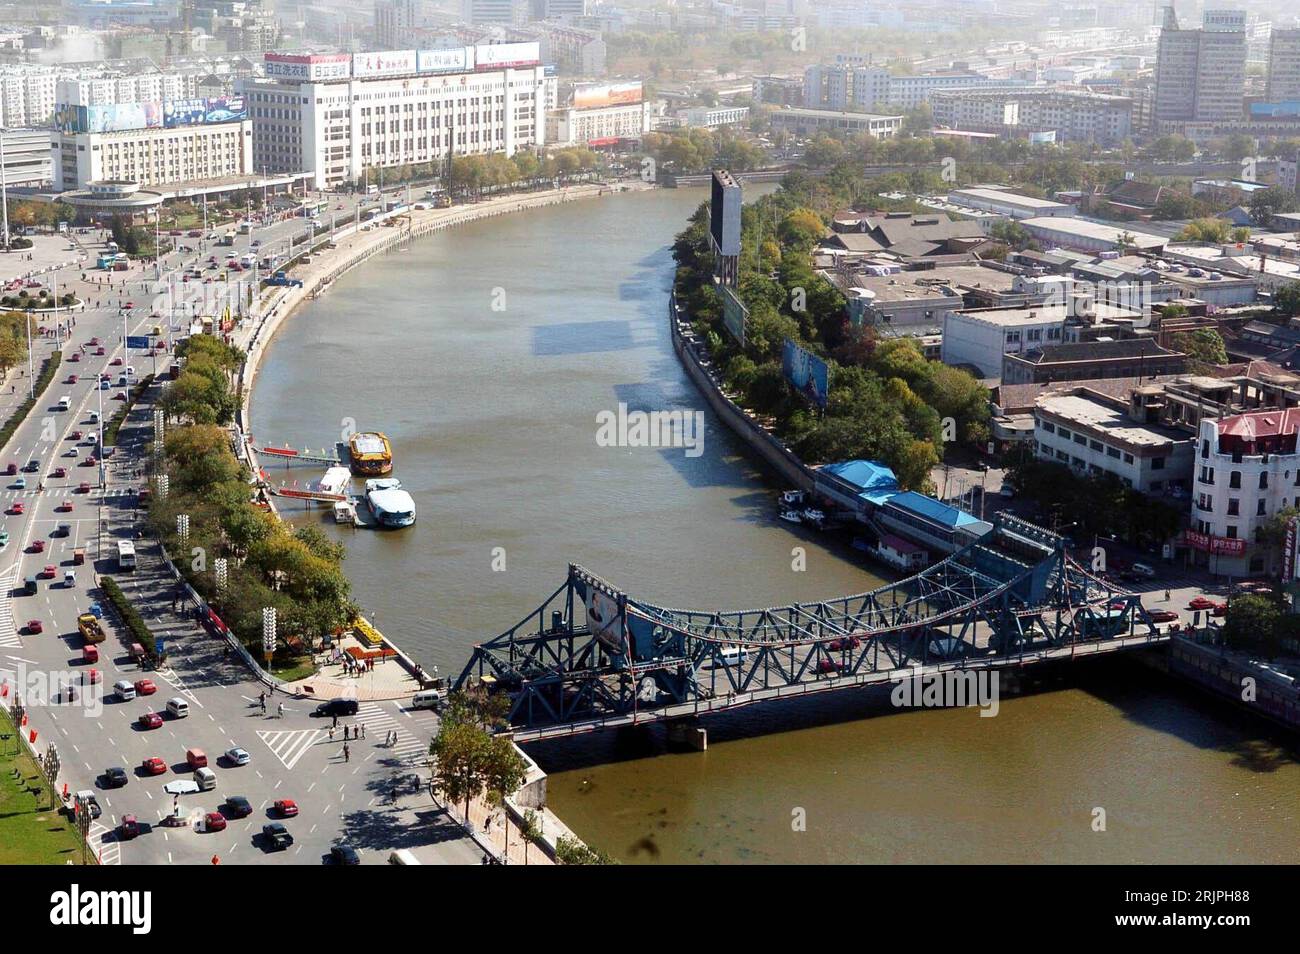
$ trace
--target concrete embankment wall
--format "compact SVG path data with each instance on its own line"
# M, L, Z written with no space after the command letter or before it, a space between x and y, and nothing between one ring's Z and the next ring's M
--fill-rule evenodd
M754 454L785 482L797 489L811 491L814 482L813 471L778 439L766 431L741 408L724 394L709 372L703 365L694 345L681 336L678 324L678 307L675 298L670 298L669 313L673 345L686 372L711 408L723 422Z
M1292 730L1300 730L1300 696L1293 685L1284 685L1282 677L1268 674L1259 667L1218 647L1175 636L1164 651L1139 654L1143 663L1218 696L1222 699Z

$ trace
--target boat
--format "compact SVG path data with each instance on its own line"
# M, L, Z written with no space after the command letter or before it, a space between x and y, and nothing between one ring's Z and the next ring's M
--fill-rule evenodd
M416 518L414 502L409 493L403 490L400 481L394 478L367 480L365 484L365 497L370 511L379 527L398 528L412 525Z
M331 466L315 484L312 489L322 493L333 494L342 494L346 492L351 480L351 475L348 468L340 466Z
M365 476L381 476L390 473L392 469L392 454L391 443L384 433L377 432L360 432L352 435L348 443L352 469L355 473Z
M787 522L798 524L803 523L803 518L799 511L791 509L782 509L779 514L779 518Z
M333 508L334 519L336 524L355 524L356 520L356 514L355 505L350 501L339 501L334 503Z
M813 508L808 508L802 511L802 517L804 521L819 527L824 524L826 519L823 511Z
M788 507L796 507L804 504L805 495L803 491L797 490L788 490L782 493L781 503Z

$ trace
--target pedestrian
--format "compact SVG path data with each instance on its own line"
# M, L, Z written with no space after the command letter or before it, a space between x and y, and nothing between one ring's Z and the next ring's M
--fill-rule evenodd
M331 743L334 739L334 730L335 732L333 725L329 730L328 737Z
M277 717L283 719L284 707L282 702L278 704Z
M349 746L345 743L343 747L343 753L345 762L350 761L350 751Z
M360 730L361 738L365 739L366 735L366 727L364 723L361 723Z
M337 715L333 716L332 728L337 728L338 723L338 719Z
M1169 602L1171 598L1171 593L1169 589L1166 589L1165 594L1165 602Z

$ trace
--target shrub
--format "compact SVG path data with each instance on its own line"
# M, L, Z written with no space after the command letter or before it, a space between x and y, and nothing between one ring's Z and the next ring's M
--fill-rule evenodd
M114 607L126 628L133 643L139 643L150 656L156 657L157 653L155 640L147 625L113 578L103 575L100 579L101 589Z

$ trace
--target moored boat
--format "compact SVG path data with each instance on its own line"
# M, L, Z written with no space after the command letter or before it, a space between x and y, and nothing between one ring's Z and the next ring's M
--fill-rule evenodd
M412 525L416 519L414 502L409 493L403 490L400 481L394 478L367 480L365 486L365 497L370 511L378 525L388 528L398 528Z
M348 444L352 469L355 473L366 476L380 476L390 473L392 469L392 450L390 441L385 434L378 432L359 432L350 436Z

